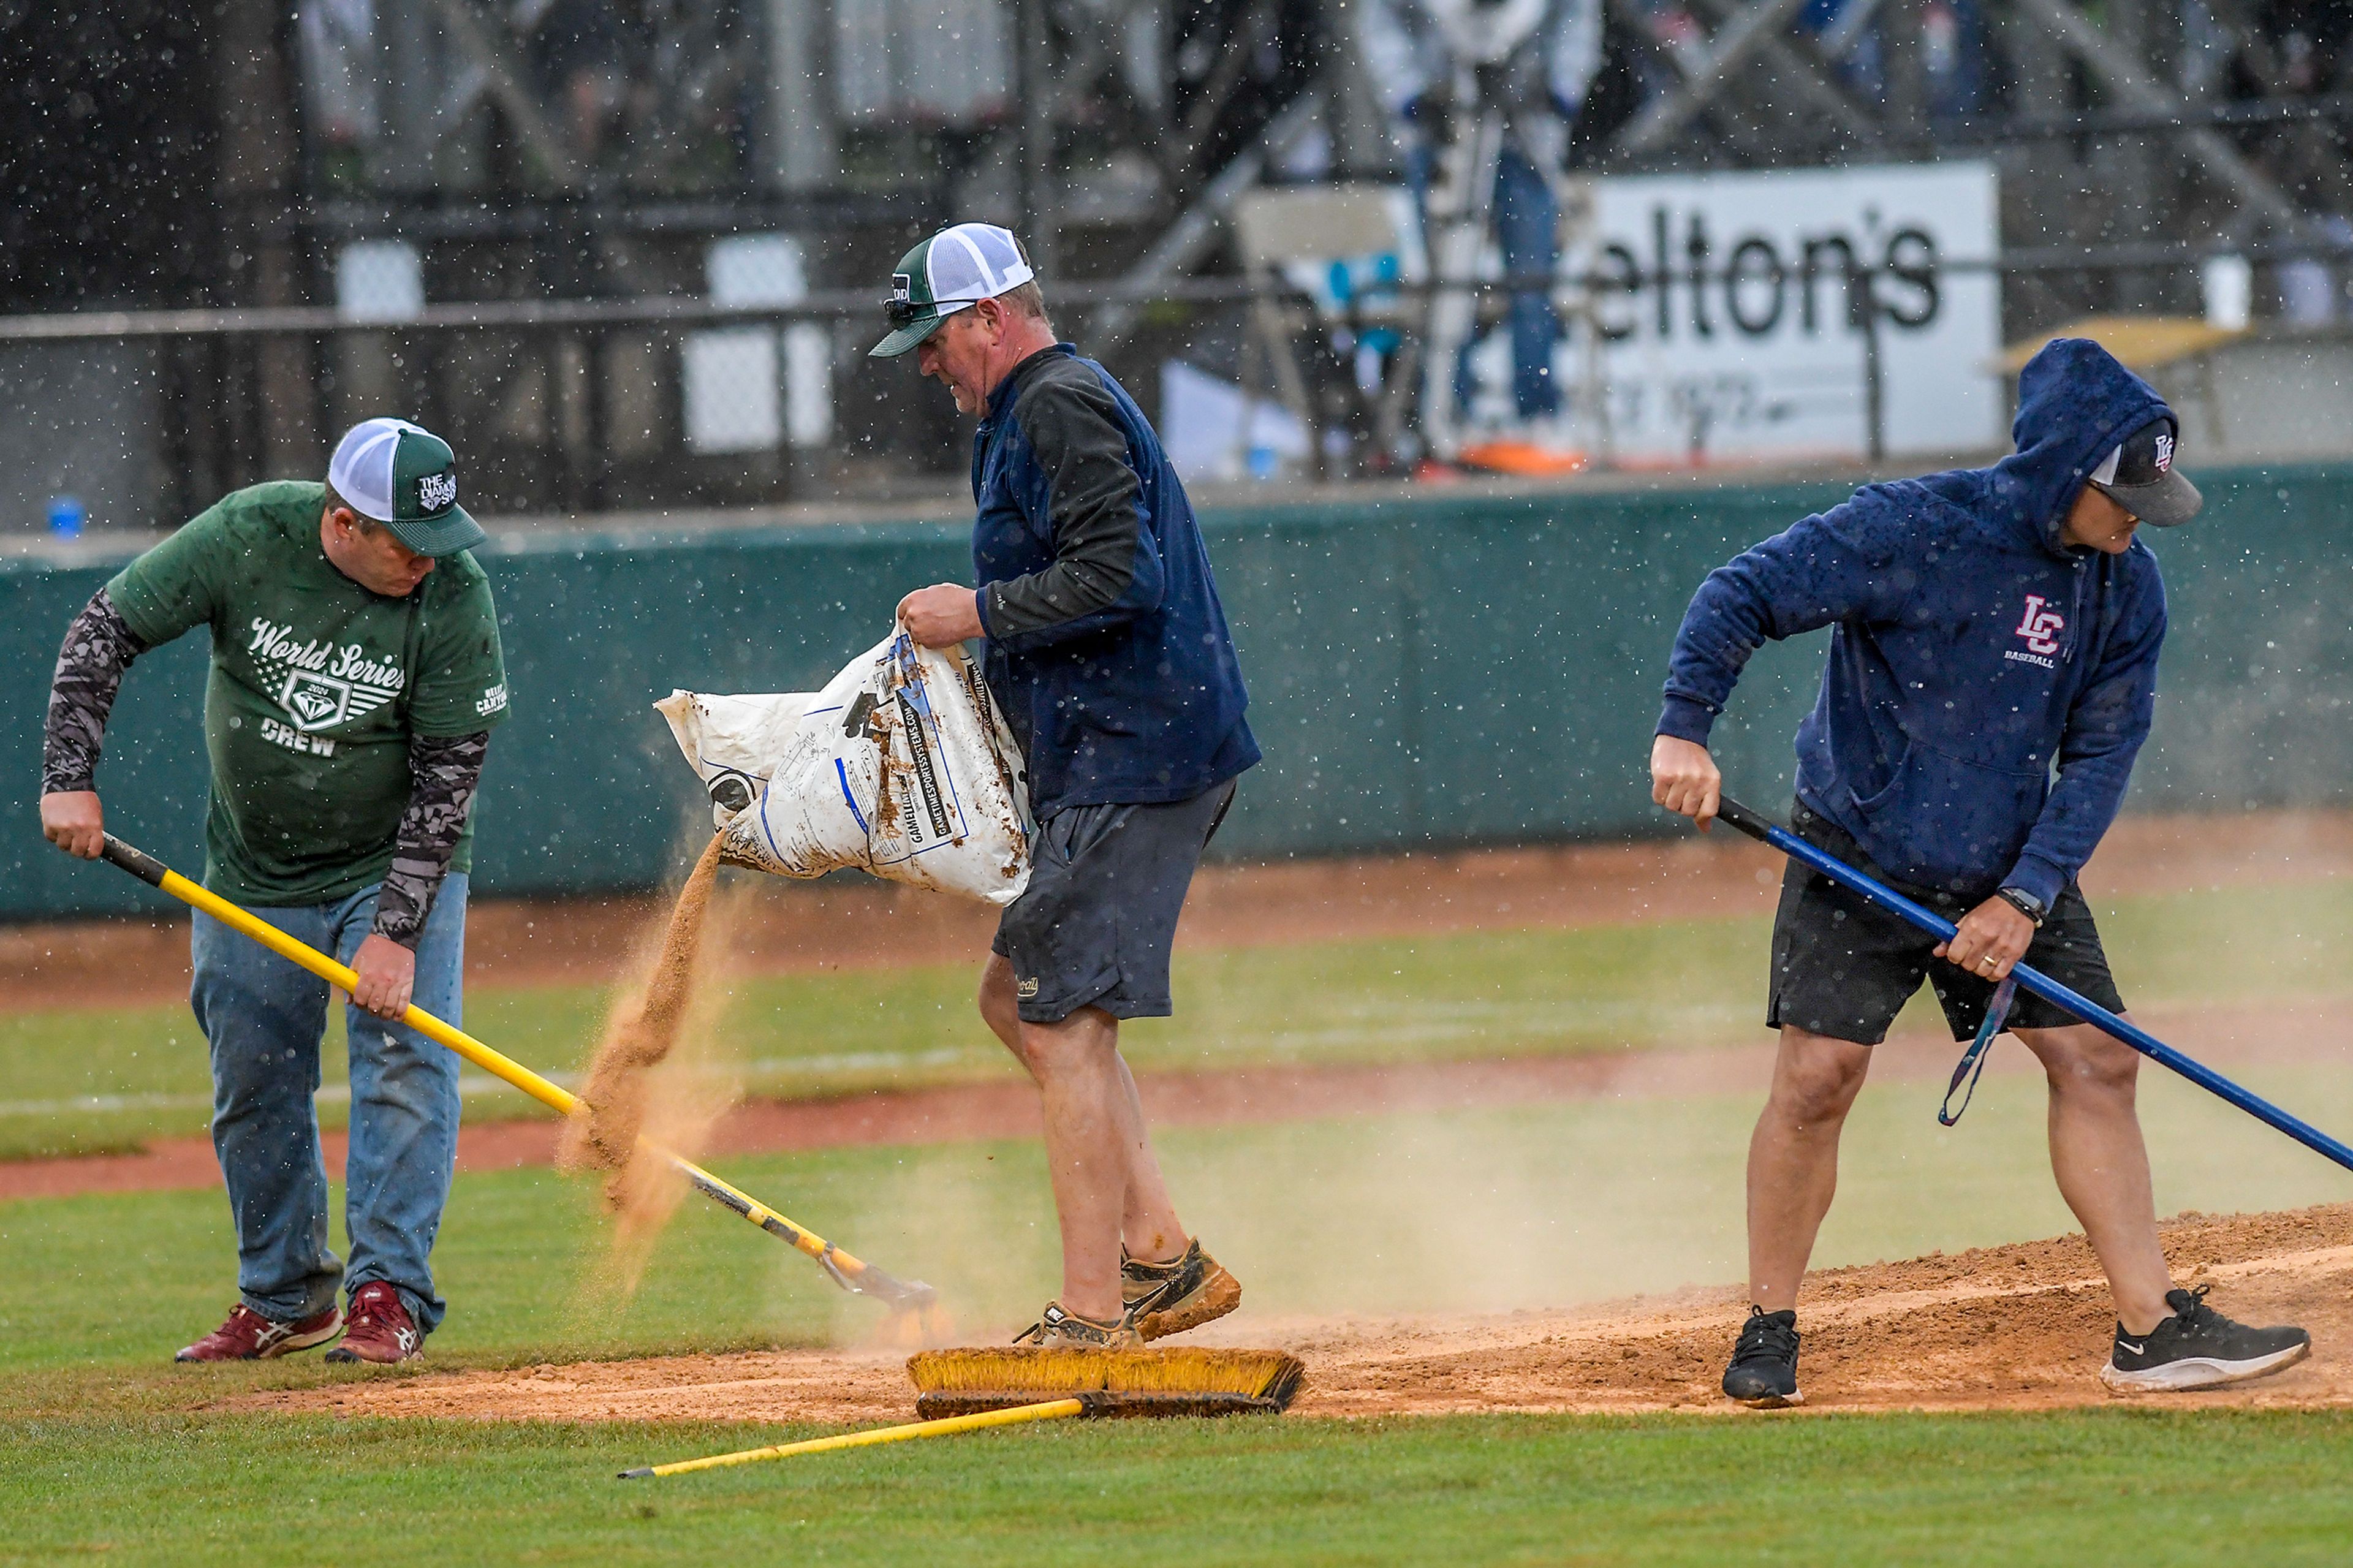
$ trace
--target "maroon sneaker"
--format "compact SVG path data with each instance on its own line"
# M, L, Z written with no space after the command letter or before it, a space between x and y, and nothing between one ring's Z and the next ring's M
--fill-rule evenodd
M353 1296L343 1340L327 1353L326 1360L337 1363L396 1363L421 1354L422 1336L394 1286L385 1280L373 1280L362 1286Z
M335 1338L343 1327L343 1312L333 1304L315 1315L292 1322L276 1322L260 1316L240 1302L220 1327L174 1354L176 1363L201 1363L269 1359L318 1346Z

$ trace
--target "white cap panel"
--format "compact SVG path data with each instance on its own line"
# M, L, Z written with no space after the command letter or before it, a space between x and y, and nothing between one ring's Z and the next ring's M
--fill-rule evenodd
M404 432L425 434L421 427L396 418L377 416L353 426L340 441L329 466L329 483L351 508L364 516L378 521L395 521L395 468L399 438Z
M998 296L1034 279L1034 270L1023 260L1015 237L1002 226L976 223L955 225L936 236L928 252L927 268L933 298L941 313L946 314L950 306Z

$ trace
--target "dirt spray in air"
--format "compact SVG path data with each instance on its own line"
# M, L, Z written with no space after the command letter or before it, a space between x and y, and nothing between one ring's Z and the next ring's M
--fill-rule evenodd
M567 1121L559 1145L558 1168L573 1173L605 1172L604 1194L616 1220L599 1282L623 1297L635 1290L655 1242L686 1194L686 1183L666 1162L645 1152L640 1137L691 1158L701 1153L711 1128L733 1101L733 1087L708 1058L723 1000L708 983L717 963L705 944L722 842L714 837L699 857L671 910L662 939L643 980L617 994L580 1091L590 1110Z

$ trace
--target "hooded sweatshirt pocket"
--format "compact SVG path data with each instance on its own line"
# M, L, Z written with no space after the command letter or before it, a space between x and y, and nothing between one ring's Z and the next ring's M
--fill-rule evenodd
M1871 829L1865 846L1873 860L1905 879L1934 885L1983 884L2010 869L2040 815L2048 787L2047 774L1977 764L1909 738L1885 785L1868 796L1850 795L1855 809Z

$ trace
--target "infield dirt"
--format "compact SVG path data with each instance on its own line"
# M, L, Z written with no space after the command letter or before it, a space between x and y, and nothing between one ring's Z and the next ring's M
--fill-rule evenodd
M2299 1321L2315 1334L2314 1356L2274 1376L2219 1390L2129 1400L2108 1394L2095 1380L2113 1328L2105 1289L2080 1235L1810 1274L1799 1309L1806 1338L1799 1368L1810 1411L2035 1409L2113 1404L2297 1408L2353 1405L2353 1204L2274 1214L2178 1216L2163 1228L2177 1279L2215 1287L2215 1304L2247 1321ZM1556 1311L1398 1319L1252 1317L1247 1310L1187 1342L1282 1345L1307 1362L1309 1381L1293 1413L1330 1418L1433 1413L1735 1411L1715 1386L1743 1308L1736 1289L1712 1289ZM343 1415L568 1421L729 1420L860 1425L906 1419L913 1403L900 1352L766 1352L469 1372L237 1396L219 1408L328 1411Z

